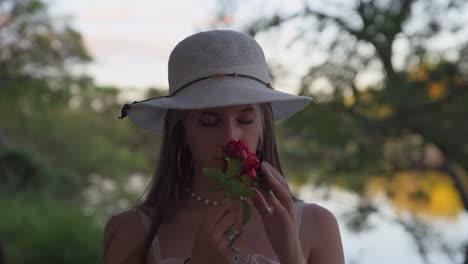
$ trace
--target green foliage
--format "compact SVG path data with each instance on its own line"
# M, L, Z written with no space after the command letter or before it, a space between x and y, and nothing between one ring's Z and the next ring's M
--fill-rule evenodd
M10 264L31 263L95 263L99 260L102 249L102 227L95 223L92 216L85 215L81 205L65 203L55 199L41 198L25 193L17 193L13 196L0 192L0 205L1 211L0 232L4 246L6 262Z
M310 67L301 78L300 94L312 96L316 99L301 112L279 124L281 148L288 177L294 176L300 178L299 183L313 175L315 183L338 186L359 194L361 204L350 214L346 215L349 229L359 232L370 229L368 218L379 211L372 204L370 192L376 186L373 177L380 176L384 186L394 180L400 171L444 171L443 176L454 184L440 197L462 201L464 209L468 211L468 193L466 173L468 169L468 77L468 43L466 39L467 26L464 22L468 5L466 1L450 0L441 2L420 0L414 1L355 1L347 7L317 9L311 5L305 4L303 9L293 13L260 18L252 22L247 31L253 34L279 28L291 21L300 27L296 36L291 38L307 47L303 60L310 59ZM436 251L426 243L431 238L425 231L431 229L416 221L408 224L400 214L396 222L413 238L424 262L430 262L426 254ZM427 198L423 192L408 195L408 199L418 203ZM326 54L326 59L317 65L316 54ZM372 76L378 78L363 85L364 76ZM327 81L327 90L317 85L318 81ZM381 192L389 201L394 201L390 192ZM464 247L463 258L468 264L468 248ZM406 185L399 181L395 189L401 189ZM451 167L461 167L460 173L455 172ZM443 44L433 48L434 41ZM412 208L408 206L404 209L411 212ZM411 188L417 185L412 180ZM417 214L410 217L418 220ZM449 192L456 193L455 198Z
M239 181L236 179L232 179L232 178L226 181L226 185L227 193L228 197L235 198L239 198L241 195L242 186L241 186Z
M213 181L213 185L209 187L209 191L224 191L224 196L234 199L241 200L243 207L243 212L242 223L245 224L247 223L250 217L251 211L249 204L245 202L244 197L252 197L253 193L250 188L252 184L250 178L246 175L240 175L242 166L242 160L228 157L224 157L227 165L225 173L219 169L215 168L203 168L203 174L211 180Z
M242 220L242 224L244 224L245 225L248 221L251 215L251 210L250 205L246 202L248 201L242 200L243 211Z
M59 76L67 64L72 63L89 61L90 57L88 52L83 44L81 34L65 23L59 23L51 18L48 14L47 6L45 2L36 0L24 0L18 1L9 0L0 2L1 17L5 18L0 25L0 66L0 72L3 76L2 81L7 82L13 82L24 79L28 76Z
M72 173L80 176L85 183L90 173L122 178L136 170L151 171L152 155L146 155L150 150L148 142L156 140L141 139L133 136L134 130L129 123L118 122L117 118L120 102L118 101L119 91L114 87L98 87L91 78L84 76L71 76L68 66L89 61L90 57L82 41L81 35L64 21L53 19L48 15L47 5L42 1L1 1L2 16L6 19L0 27L0 103L0 111L7 113L0 123L0 146L15 149L26 149L50 163L65 168ZM144 152L134 152L132 148L139 149L141 145L145 145Z
M136 172L150 173L153 169L154 157L160 142L151 134L138 130L127 121L123 122L117 119L120 108L120 91L117 87L98 86L90 76L77 76L71 73L71 67L88 62L92 59L85 47L80 33L71 27L67 20L49 16L47 2L34 0L0 1L0 51L0 112L4 113L0 119L0 202L1 214L0 229L1 239L6 245L7 263L94 263L99 260L102 227L95 224L93 219L101 218L84 214L83 196L91 185L95 189L104 188L95 184L91 176L116 183L117 188L125 189L122 185L130 174ZM99 202L108 198L110 203L116 203L115 193L110 193L108 197L98 198Z
M226 173L220 170L215 168L203 168L203 172L206 177L213 181L213 185L210 187L210 191L218 191L225 190L226 197L237 199L242 196L243 197L252 197L252 191L250 190L251 184L250 178L246 175L239 175L241 171L241 161L236 159L232 159L226 158L227 166Z
M250 177L247 175L241 175L241 180L247 187L251 187L252 184L251 181Z
M8 123L4 124L6 133L10 136L10 140L14 142L20 142L24 148L33 149L41 153L41 156L51 160L56 164L69 168L79 175L86 176L93 172L103 175L114 175L122 177L133 171L140 169L149 170L149 164L145 163L150 158L144 157L142 152L134 152L128 147L132 142L138 140L131 137L132 129L129 124L117 123L117 119L109 114L101 114L90 111L77 111L65 108L54 109L45 107L44 112L21 118L21 114L15 115L14 109Z
M226 158L227 166L227 170L225 174L226 179L227 178L231 178L235 177L239 175L241 171L241 161L237 159L234 159Z
M4 151L0 153L0 192L8 193L12 195L21 191L27 191L34 194L60 198L68 197L79 196L83 183L79 177L66 169L60 168L55 168L46 161L31 153L23 151Z
M223 181L224 177L224 173L219 169L213 168L203 168L203 172L205 176L206 176L212 180L218 182L219 182Z
M448 163L452 162L468 169L468 153L463 150L468 144L467 137L468 95L466 72L466 54L466 41L461 41L436 50L427 45L442 34L458 35L465 26L461 18L465 15L462 10L468 5L462 1L447 1L442 4L431 1L393 1L377 4L373 1L358 1L348 8L325 13L306 5L304 9L295 14L264 17L252 22L248 31L254 34L283 26L292 19L301 19L314 21L313 25L302 29L293 41L304 41L310 48L303 59L307 59L320 52L327 54L327 59L318 65L313 63L301 79L300 94L311 95L316 99L305 110L280 124L281 146L283 156L293 175L317 175L316 181L329 184L339 184L362 194L367 177L377 174L389 174L398 170L428 166L422 158L402 164L388 158L389 146L410 136L420 138L418 153L424 153L427 146L434 145L442 152ZM363 86L360 77L368 71L381 79ZM324 92L314 86L319 79L328 81L332 90ZM397 39L408 44L408 48L404 53L394 48ZM417 6L423 9L425 14L432 14L423 19L411 10ZM415 21L425 25L411 30L406 25ZM396 51L403 60L398 67L394 65ZM445 18L448 13L457 18L446 24ZM449 50L459 55L458 60L447 56ZM322 41L326 38L332 41ZM398 154L406 157L405 153Z
M315 178L311 179L317 184L333 184L346 182L346 187L357 191L362 190L365 177L377 171L382 167L381 160L383 153L380 149L376 148L376 139L366 136L367 131L346 109L341 102L336 101L311 103L306 109L281 123L279 136L283 139L280 146L283 159L292 172L287 175L296 176L298 181L302 181L301 177L309 177L312 171Z

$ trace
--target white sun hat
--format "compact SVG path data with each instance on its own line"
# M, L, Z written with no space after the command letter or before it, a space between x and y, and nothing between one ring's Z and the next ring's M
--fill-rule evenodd
M247 104L271 103L274 120L278 120L289 116L301 110L313 99L307 96L299 96L275 90L272 88L264 53L258 43L251 37L245 34L230 30L212 30L198 33L188 37L178 43L171 53L168 65L169 95L160 97L151 98L124 105L120 119L127 115L136 126L153 131L160 132L164 129L165 117L168 109L188 110Z

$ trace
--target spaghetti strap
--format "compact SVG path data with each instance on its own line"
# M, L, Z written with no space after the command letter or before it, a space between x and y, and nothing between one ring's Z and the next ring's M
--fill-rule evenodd
M298 201L294 203L295 210L296 214L296 220L297 232L299 233L301 221L303 209L303 206L306 204L302 201Z
M159 242L156 234L155 237L151 244L152 249L156 260L156 263L160 263L161 261L161 254ZM148 232L150 227L151 222L148 215L141 210L137 209L136 209L140 215L141 218L144 226L145 232Z

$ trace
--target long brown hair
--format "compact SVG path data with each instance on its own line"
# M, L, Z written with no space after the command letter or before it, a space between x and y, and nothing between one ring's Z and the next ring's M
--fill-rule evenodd
M186 188L191 186L192 178L192 157L190 151L184 141L184 131L182 119L183 112L179 110L168 110L164 126L162 146L160 152L159 161L155 172L148 187L135 207L147 213L151 218L151 223L150 228L145 237L141 253L141 262L145 263L150 247L159 229L161 223L168 213L168 209L178 201ZM283 175L282 169L279 157L275 134L274 122L270 103L259 104L262 116L263 132L259 148L261 149L263 160L268 162L273 166ZM300 200L291 194L294 201ZM153 213L148 212L150 207Z

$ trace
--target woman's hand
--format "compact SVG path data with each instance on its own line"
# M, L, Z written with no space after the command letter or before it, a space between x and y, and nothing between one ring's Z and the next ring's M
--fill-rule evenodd
M263 161L260 168L265 176L265 181L272 190L264 195L256 188L253 189L254 194L252 200L257 210L261 216L268 238L281 263L299 264L303 259L302 247L297 233L296 218L293 201L289 187L286 181L276 169L265 161ZM272 209L271 213L267 212L268 207Z
M195 236L194 243L191 254L191 263L195 264L204 263L232 263L237 253L230 245L230 241L226 238L224 234L229 228L241 234L237 236L242 236L243 226L241 223L242 217L242 206L240 202L232 199L223 199L217 206L209 208L200 225Z

